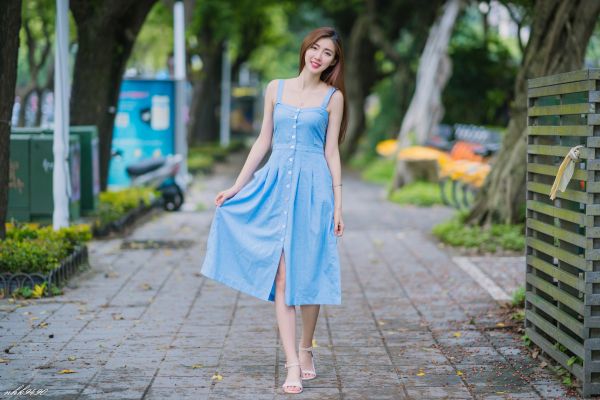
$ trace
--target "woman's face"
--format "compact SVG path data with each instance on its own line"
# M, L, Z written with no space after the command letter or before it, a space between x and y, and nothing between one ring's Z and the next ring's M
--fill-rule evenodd
M305 65L312 73L319 74L321 73L331 65L334 64L335 51L334 42L329 38L321 38L307 49L305 55Z

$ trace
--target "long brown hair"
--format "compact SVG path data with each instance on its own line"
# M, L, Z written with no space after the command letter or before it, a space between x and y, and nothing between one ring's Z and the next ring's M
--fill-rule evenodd
M302 43L300 51L299 74L305 66L305 53L312 45L322 38L329 38L333 41L335 48L335 54L334 58L337 62L322 72L320 79L330 85L335 87L342 92L344 101L343 108L343 113L338 140L338 144L341 144L345 137L348 123L347 112L347 103L344 79L344 58L342 45L340 37L334 28L330 27L321 27L313 30L307 34Z

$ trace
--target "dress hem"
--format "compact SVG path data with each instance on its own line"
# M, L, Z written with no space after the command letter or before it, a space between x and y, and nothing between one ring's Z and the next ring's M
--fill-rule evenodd
M201 274L211 279L226 285L233 289L237 290L251 296L265 301L274 302L274 299L271 299L270 294L270 289L268 294L263 297L255 292L246 285L242 285L237 281L230 280L221 276L209 274L201 270ZM291 304L285 304L289 306L306 305L341 305L341 296L334 300L321 300L317 299L309 302L301 300L296 300Z

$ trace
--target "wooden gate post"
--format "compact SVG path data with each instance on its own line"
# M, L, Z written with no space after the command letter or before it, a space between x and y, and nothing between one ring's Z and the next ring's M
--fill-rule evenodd
M587 69L528 80L527 184L526 275L525 334L548 355L577 377L583 383L583 396L600 394L600 69ZM574 174L565 192L559 191L555 200L550 200L549 194L559 166L569 150L576 145L584 145Z

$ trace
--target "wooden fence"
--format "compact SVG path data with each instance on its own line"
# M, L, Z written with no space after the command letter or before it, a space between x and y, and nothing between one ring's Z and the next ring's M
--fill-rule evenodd
M526 205L527 209L526 296L525 325L526 335L547 354L576 376L583 384L583 396L600 394L600 69L588 69L528 80L528 112ZM550 200L549 193L559 166L571 147L583 145L574 175L565 192L559 191L555 200Z

